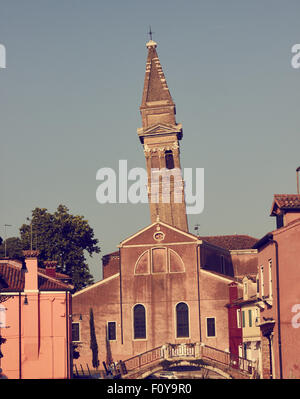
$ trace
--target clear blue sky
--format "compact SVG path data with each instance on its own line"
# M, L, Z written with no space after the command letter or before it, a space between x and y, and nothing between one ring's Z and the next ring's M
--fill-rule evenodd
M142 125L139 111L145 71L147 31L150 23L154 32L153 39L158 42L158 52L177 111L177 122L182 123L184 135L181 145L182 167L205 168L205 207L203 213L189 218L190 232L198 222L201 235L235 234L249 234L258 238L274 228L274 221L269 215L273 193L296 193L296 169L300 164L299 150L300 146L300 71L291 67L291 47L300 41L300 0L225 0L190 1L168 0L106 0L0 0L0 42L6 46L8 68L0 70L1 194L0 233L3 237L5 223L14 225L6 231L8 236L18 235L18 230L37 205L54 211L60 203L67 205L71 213L85 215L101 244L102 254L88 262L97 281L101 275L101 255L116 249L118 242L150 223L148 205L99 205L96 200L96 171L103 167L117 168L119 159L127 159L129 167L145 167L144 155L135 130Z

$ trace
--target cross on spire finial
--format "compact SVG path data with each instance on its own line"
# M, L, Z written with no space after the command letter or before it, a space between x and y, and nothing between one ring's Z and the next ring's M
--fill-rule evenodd
M155 33L151 31L151 27L149 24L149 30L148 35L149 33L150 40L152 40L152 34Z

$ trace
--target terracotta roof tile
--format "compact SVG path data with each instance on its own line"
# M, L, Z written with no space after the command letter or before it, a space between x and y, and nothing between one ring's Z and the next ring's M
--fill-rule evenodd
M281 209L300 210L300 195L298 194L275 194L271 210L271 215L276 215L277 208Z
M6 283L6 287L1 289L2 292L6 292L15 291L19 292L24 290L25 281L25 277L24 273L21 269L22 264L18 267L8 262L6 263L0 263L0 278ZM38 286L40 290L51 290L64 291L73 289L73 286L64 283L58 279L52 278L41 272L39 268L38 275Z
M72 278L69 275L57 272L56 273L56 279L61 280L69 280ZM43 274L46 275L47 275L46 269L42 268L39 268L38 271Z
M249 249L259 240L256 238L252 237L248 235L224 235L220 236L199 236L200 239L205 241L213 245L229 250L238 250Z

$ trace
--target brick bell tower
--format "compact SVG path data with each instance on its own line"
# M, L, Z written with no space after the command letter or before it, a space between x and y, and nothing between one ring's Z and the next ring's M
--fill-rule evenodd
M182 125L176 123L175 115L176 113L175 105L169 91L167 84L156 50L157 44L151 39L146 45L148 52L142 100L140 108L142 120L142 127L137 130L140 140L143 145L148 175L148 196L150 208L151 222L155 222L157 218L184 231L188 231L188 227L184 194L184 184L181 172L179 142L182 138ZM165 171L170 177L170 185L168 186L162 175ZM152 193L158 193L156 197Z

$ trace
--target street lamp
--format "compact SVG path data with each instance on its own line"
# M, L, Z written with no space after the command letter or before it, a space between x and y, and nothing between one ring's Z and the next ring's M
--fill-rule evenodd
M299 189L299 177L298 173L300 172L300 166L296 169L297 183L297 194L299 195L300 194Z

